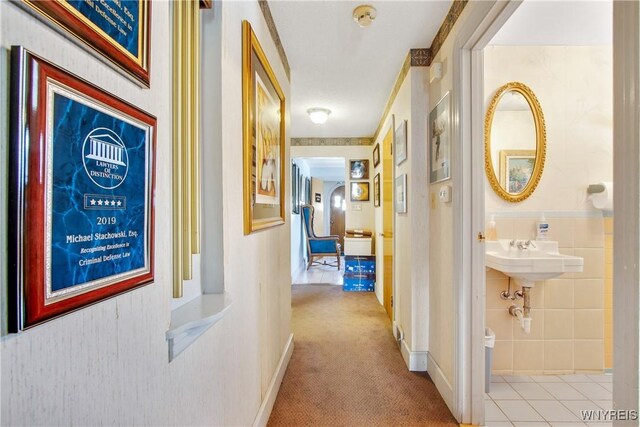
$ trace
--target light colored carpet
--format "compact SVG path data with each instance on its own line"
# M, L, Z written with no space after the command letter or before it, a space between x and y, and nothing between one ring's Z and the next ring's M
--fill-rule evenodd
M292 318L295 347L269 421L268 426L391 426L458 425L427 374L408 371L391 332L390 322L383 308L377 301L373 293L344 293L341 287L326 285L299 285L292 288Z

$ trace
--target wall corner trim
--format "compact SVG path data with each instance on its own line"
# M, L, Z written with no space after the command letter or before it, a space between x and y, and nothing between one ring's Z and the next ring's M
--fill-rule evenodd
M293 337L293 333L291 333L284 348L283 352L273 376L254 421L253 426L266 426L270 416L284 376L286 370L288 365L294 348Z
M407 367L409 371L416 372L424 372L428 370L428 352L424 351L411 351L408 346L404 339L401 343L401 353Z

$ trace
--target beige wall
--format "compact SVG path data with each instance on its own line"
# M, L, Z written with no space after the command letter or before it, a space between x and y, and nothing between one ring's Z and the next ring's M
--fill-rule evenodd
M427 190L424 184L427 180L426 159L426 128L428 67L413 67L409 71L400 88L376 142L381 146L388 129L392 126L391 114L395 116L395 128L399 128L404 120L408 120L407 131L407 160L395 167L394 178L407 173L407 213L395 214L394 282L395 286L394 308L396 316L395 321L405 331L405 362L407 358L406 351L417 353L417 360L421 360L425 363L411 362L414 370L426 370L426 353L428 349L429 295L427 223L428 225L427 198ZM382 232L382 208L375 208L376 233ZM376 290L379 300L383 301L381 275L377 277L378 286ZM372 174L382 173L382 161ZM380 257L377 261L379 271L382 271L383 261ZM395 189L393 178L391 192ZM381 192L388 190L382 186Z
M489 269L487 275L487 301L486 324L495 330L497 337L493 370L502 373L568 373L584 371L599 372L604 369L605 341L605 252L604 219L587 198L587 185L612 180L612 47L601 46L561 47L557 46L490 46L484 50L485 82L485 100L487 105L498 87L510 81L519 81L529 86L537 96L544 112L547 134L547 150L546 161L540 184L530 198L520 203L512 204L502 200L486 185L486 214L495 214L499 238L531 239L536 237L535 222L544 213L550 225L549 239L559 241L560 252L584 257L584 272L538 283L532 290L532 332L527 337L507 313L507 307L513 303L499 299L499 293L506 288L506 276Z
M243 236L242 207L241 43L241 19L249 19L288 98L291 91L257 2L215 2L217 10L204 12L209 19L221 20L222 38L207 43L222 43L221 74L222 97L226 107L222 113L222 140L211 143L222 144L224 223L224 287L234 301L228 314L169 364L165 335L170 323L171 277L171 103L171 40L169 2L154 2L152 17L151 89L142 89L85 50L23 11L15 3L1 2L0 7L0 25L4 75L7 49L14 44L22 45L158 117L157 154L155 283L86 308L18 334L3 337L1 344L1 419L5 425L110 425L251 425L290 333L289 227L285 225L248 236ZM1 81L2 117L6 118L7 80ZM0 151L6 154L7 136L3 124ZM2 173L1 192L6 195L6 178Z

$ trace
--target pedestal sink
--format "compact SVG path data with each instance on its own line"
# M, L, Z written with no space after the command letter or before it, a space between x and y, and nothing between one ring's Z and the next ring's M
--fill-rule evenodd
M528 287L533 287L535 281L547 280L568 272L583 272L584 258L559 253L557 241L528 241L502 239L495 241L485 241L486 250L485 261L486 266L501 272L513 278L519 286Z

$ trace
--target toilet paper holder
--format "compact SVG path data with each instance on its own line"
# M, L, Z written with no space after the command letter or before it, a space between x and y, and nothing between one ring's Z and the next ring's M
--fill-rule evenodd
M605 186L601 184L593 184L588 186L587 191L588 194L594 194L601 193L605 191Z

